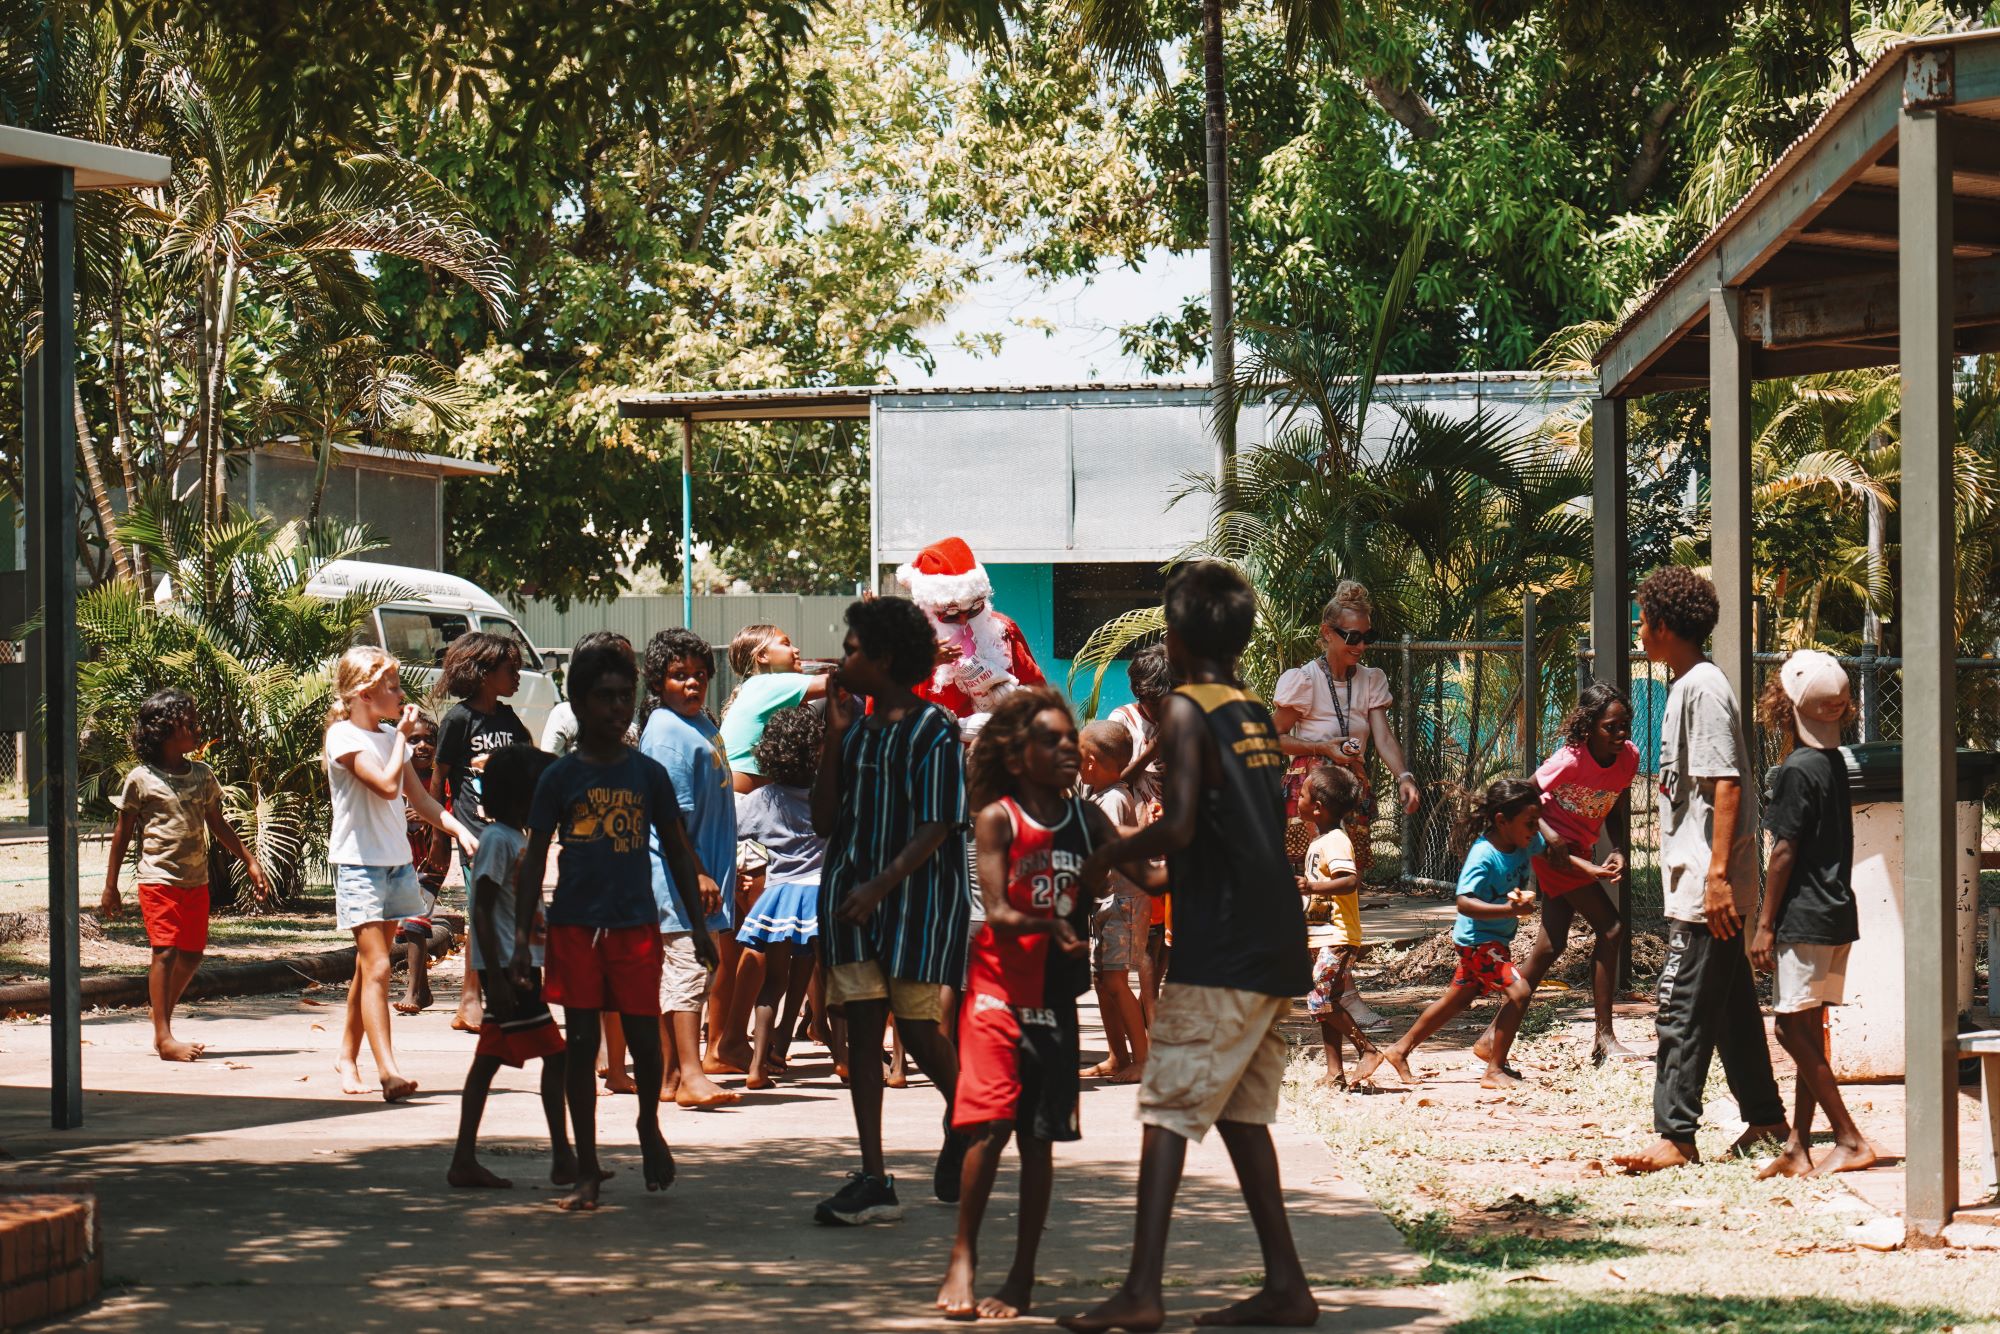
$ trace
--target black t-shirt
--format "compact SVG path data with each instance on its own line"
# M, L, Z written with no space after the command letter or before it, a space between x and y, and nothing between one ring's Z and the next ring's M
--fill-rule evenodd
M1763 823L1772 836L1794 844L1795 862L1776 921L1777 941L1804 944L1844 944L1858 940L1858 914L1851 881L1853 835L1849 779L1845 759L1839 751L1799 746L1773 773Z
M533 737L509 705L499 701L493 714L478 712L462 701L450 708L439 727L436 762L446 775L449 809L476 837L488 820L482 804L481 776L488 753L511 744L533 745Z
M1258 699L1237 687L1193 684L1175 692L1199 706L1218 755L1221 783L1201 794L1195 834L1188 847L1168 857L1174 936L1169 980L1177 983L1230 988L1275 996L1302 996L1312 984L1303 905L1285 849L1282 776L1286 762L1269 712Z

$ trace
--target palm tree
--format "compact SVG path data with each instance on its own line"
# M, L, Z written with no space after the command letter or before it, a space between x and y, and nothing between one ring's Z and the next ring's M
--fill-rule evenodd
M377 605L408 592L392 587L356 590L334 601L306 593L307 584L328 561L354 557L384 544L362 527L292 523L279 528L233 507L218 523L206 523L163 487L144 493L118 523L121 538L145 554L173 592L166 602L131 577L115 578L81 597L77 625L89 654L79 672L79 787L86 806L107 801L131 761L127 738L140 701L169 684L196 697L210 741L202 755L224 785L226 813L270 873L279 903L296 893L323 851L329 818L319 753L329 689L326 665L347 647ZM222 863L211 882L240 896L248 889L241 865Z

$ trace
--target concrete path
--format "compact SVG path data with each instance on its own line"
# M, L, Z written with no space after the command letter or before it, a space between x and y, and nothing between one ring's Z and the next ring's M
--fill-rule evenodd
M629 1096L599 1100L600 1135L615 1176L596 1215L562 1215L547 1181L535 1072L502 1071L484 1125L485 1162L516 1182L512 1192L454 1191L443 1184L471 1039L449 1030L444 1007L395 1023L399 1058L427 1095L400 1107L340 1095L331 1068L341 990L196 1006L180 1031L210 1045L204 1062L171 1067L151 1056L145 1018L129 1011L86 1022L86 1126L59 1134L47 1126L45 1025L0 1025L0 1141L16 1159L7 1171L94 1181L107 1235L107 1300L70 1323L85 1329L225 1328L462 1329L562 1323L572 1327L688 1327L722 1320L741 1328L844 1330L942 1327L930 1308L948 1253L955 1209L930 1197L940 1102L924 1083L886 1094L886 1136L907 1217L899 1224L850 1230L815 1227L812 1205L839 1186L854 1157L849 1102L819 1048L795 1048L795 1082L720 1113L662 1112L681 1176L665 1195L642 1191ZM1362 1193L1339 1176L1320 1141L1282 1125L1277 1139L1299 1248L1322 1294L1322 1327L1358 1330L1444 1327L1430 1291L1408 1286L1421 1264ZM1042 1255L1041 1318L1081 1310L1115 1287L1128 1255L1138 1140L1131 1087L1089 1086L1084 1099L1085 1140L1058 1148L1056 1201ZM1192 1151L1170 1252L1170 1327L1186 1327L1193 1313L1245 1295L1262 1265L1224 1150L1216 1136ZM1016 1173L1008 1161L986 1227L986 1292L1011 1254Z

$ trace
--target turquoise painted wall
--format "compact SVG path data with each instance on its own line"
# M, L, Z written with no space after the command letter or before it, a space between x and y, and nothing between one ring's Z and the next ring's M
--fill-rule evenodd
M1051 686L1066 693L1071 660L1054 658L1053 599L1053 566L1046 564L992 564L985 566L994 588L994 605L1018 624ZM1132 700L1123 662L1114 665L1106 672L1097 710L1098 717L1108 716L1113 709ZM1079 710L1090 693L1088 677L1079 679L1076 703Z

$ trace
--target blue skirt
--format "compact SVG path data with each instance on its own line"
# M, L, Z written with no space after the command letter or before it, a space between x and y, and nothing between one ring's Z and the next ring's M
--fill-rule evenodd
M785 943L801 946L810 945L819 932L818 911L819 886L815 883L787 883L767 886L737 929L736 938L739 944L760 950L768 944Z

